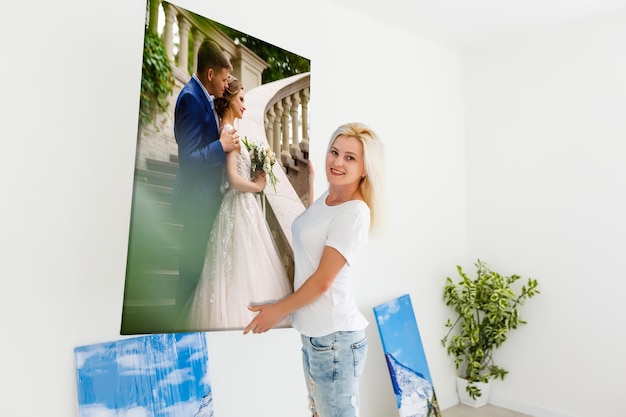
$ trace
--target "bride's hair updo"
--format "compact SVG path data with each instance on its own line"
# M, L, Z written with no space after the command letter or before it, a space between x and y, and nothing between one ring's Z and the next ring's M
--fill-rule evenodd
M214 100L215 109L220 119L223 117L233 99L243 87L240 81L235 77L229 74L227 79L228 85L224 92L222 97L216 97Z

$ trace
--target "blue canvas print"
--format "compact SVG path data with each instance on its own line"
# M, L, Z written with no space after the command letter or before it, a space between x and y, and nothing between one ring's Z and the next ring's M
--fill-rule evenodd
M75 356L78 393L79 417L171 417L178 416L201 417L213 417L213 404L208 369L208 353L205 333L180 333L176 334L156 334L85 346L75 348Z
M375 317L385 356L400 417L441 417L433 385L413 309L410 296L407 294L390 301L373 307Z

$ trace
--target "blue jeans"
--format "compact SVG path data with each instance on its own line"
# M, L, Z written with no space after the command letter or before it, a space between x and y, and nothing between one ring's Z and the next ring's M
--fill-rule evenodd
M342 331L320 337L309 337L301 334L302 344L302 356L305 379L308 392L310 409L313 415L319 417L359 417L359 379L363 370L367 354L367 338L364 330L359 331Z

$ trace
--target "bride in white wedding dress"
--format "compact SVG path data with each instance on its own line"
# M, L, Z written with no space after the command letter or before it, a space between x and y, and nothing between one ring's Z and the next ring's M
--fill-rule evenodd
M251 174L251 159L249 151L243 143L239 151L235 150L227 154L226 170L227 184L221 207L214 223L210 237L203 269L199 282L188 304L188 313L184 327L191 331L244 329L257 314L248 310L247 306L277 301L293 291L261 207L258 192L264 191L267 180L265 173ZM229 77L229 85L222 98L214 101L223 128L229 129L234 125L234 121L241 118L245 109L243 88L237 78ZM291 326L287 318L280 327Z

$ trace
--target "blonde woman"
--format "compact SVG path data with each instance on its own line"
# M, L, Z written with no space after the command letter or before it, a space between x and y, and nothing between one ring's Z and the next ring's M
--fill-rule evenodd
M311 414L317 417L354 417L359 415L359 381L365 362L367 350L366 328L369 323L357 307L352 291L351 267L357 262L360 254L367 243L371 228L376 228L380 220L380 212L383 159L383 147L377 135L367 126L361 123L349 123L338 127L332 135L326 156L325 171L330 187L293 222L292 230L295 265L294 293L275 303L249 307L258 314L243 332L265 333L287 316L291 317L292 327L301 333L304 375L307 383Z

